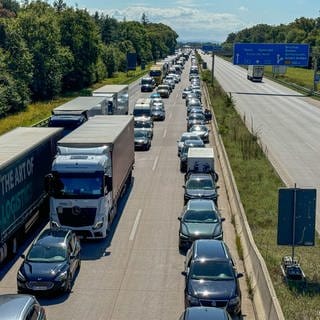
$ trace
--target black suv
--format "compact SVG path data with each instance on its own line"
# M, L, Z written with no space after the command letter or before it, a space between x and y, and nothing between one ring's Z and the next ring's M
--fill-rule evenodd
M194 242L186 254L185 269L182 273L185 277L185 307L197 306L227 308L228 313L241 315L241 293L238 278L242 277L243 273L237 273L234 263L227 246L223 241L215 240L207 240L201 239Z
M71 230L57 229L46 229L38 236L31 246L27 254L22 256L24 260L18 271L17 278L17 286L18 292L43 293L58 291L70 292L76 272L80 267L80 243L75 234Z
M218 308L212 307L206 308L208 307L194 307L190 308L187 308L180 317L179 320L228 320L232 320L232 319L226 310Z

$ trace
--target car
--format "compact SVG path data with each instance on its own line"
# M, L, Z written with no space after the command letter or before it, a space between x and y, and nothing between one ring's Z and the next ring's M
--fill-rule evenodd
M149 135L145 130L141 129L134 129L134 140L135 150L149 150L151 146L151 139Z
M215 177L210 173L190 173L187 178L184 186L182 187L185 189L184 196L184 201L185 205L190 199L196 199L200 198L213 200L216 206L218 205L218 195L217 191L218 187L216 185L215 181Z
M175 87L175 81L172 79L165 78L163 81L163 84L165 84L169 86L169 87L171 93Z
M62 229L44 229L32 244L27 254L22 256L23 260L17 274L17 288L19 293L43 293L63 291L69 293L71 290L77 271L80 267L81 262L80 257L80 242L75 233L70 230Z
M200 199L191 199L185 206L181 215L178 219L180 221L179 234L179 249L181 250L187 248L189 248L193 241L197 239L212 239L223 240L223 234L222 223L225 219L220 217L220 214L216 206L212 200Z
M187 94L192 93L192 89L190 85L189 87L184 88L182 92L182 98L185 99L187 95Z
M152 106L159 105L161 105L164 109L164 103L161 97L157 97L159 98L153 98L151 99L152 103L151 101Z
M228 313L225 309L213 307L187 307L180 317L179 320L232 320L231 316Z
M190 132L184 132L181 136L179 140L177 140L178 148L178 156L180 156L180 153L184 145L184 142L187 140L201 140L201 139L198 134L193 134Z
M0 297L0 319L13 320L46 320L46 314L44 309L33 295L23 294L2 294Z
M140 83L141 87L141 92L152 92L155 87L156 84L154 78L150 77L146 77L142 78Z
M185 105L188 106L189 100L193 99L197 99L199 102L200 104L201 102L197 97L197 95L193 92L191 92L187 94L185 98Z
M149 97L151 99L157 98L161 98L160 94L156 92L152 93Z
M177 84L178 83L181 81L181 76L179 74L175 73L169 73L169 76L172 76Z
M209 134L210 130L204 125L194 125L190 128L189 132L192 133L194 133L198 135L203 141L205 143L209 143Z
M149 138L152 139L153 137L153 123L152 118L148 119L149 118L145 118L141 117L143 118L135 118L134 121L134 129L140 129L146 132L147 132Z
M194 147L199 148L205 147L204 143L203 142L200 137L200 139L198 140L185 140L185 141L180 153L180 170L181 172L185 172L187 168L187 161L188 151L190 147Z
M157 89L157 93L159 93L160 97L163 98L169 98L170 94L171 90L170 92L170 87L168 85L164 84L160 84Z
M204 114L194 113L192 114L190 114L187 119L187 131L189 131L192 126L195 125L204 125L206 120Z
M158 120L162 121L165 120L165 115L166 117L165 111L162 105L154 105L151 110L152 114L152 115L153 120Z
M185 277L185 307L192 307L196 306L225 308L231 314L241 315L241 292L238 278L244 277L242 273L238 273L228 248L223 241L210 239L210 240L201 239L195 240L186 255L185 264L185 269L182 273Z

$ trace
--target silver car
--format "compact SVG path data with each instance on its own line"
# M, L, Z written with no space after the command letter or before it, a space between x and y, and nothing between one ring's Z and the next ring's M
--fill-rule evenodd
M0 318L8 320L47 320L44 308L41 306L34 296L30 295L22 294L4 294L0 296Z
M198 134L189 132L184 132L181 136L179 140L177 140L178 150L178 156L180 156L181 151L184 145L184 142L187 140L201 140L201 139Z

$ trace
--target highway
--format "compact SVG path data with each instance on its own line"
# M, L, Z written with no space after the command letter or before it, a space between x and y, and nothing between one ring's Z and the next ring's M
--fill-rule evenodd
M245 69L234 65L216 56L214 66L214 75L225 91L231 94L240 115L245 118L247 127L257 133L269 159L287 186L292 188L296 182L297 188L316 188L319 195L320 188L320 146L319 142L320 132L320 102L302 95L268 79L264 78L262 83L255 83L246 79L247 75ZM320 202L318 196L317 203L317 231L320 232ZM211 71L212 60L210 55L203 55L203 57Z
M155 123L151 151L135 153L135 167L132 186L119 208L119 212L112 226L111 234L105 241L89 242L82 242L82 264L73 286L71 294L49 298L39 297L40 303L45 307L48 319L53 320L87 319L103 320L121 320L128 319L143 320L178 319L184 309L184 278L181 274L185 257L178 251L178 232L179 222L176 218L180 215L183 205L183 188L184 178L179 169L179 160L177 156L177 139L186 129L186 113L185 102L181 97L182 89L188 85L187 73L190 65L190 60L186 65L182 81L177 85L169 99L165 99L166 113L166 121ZM235 237L224 189L223 178L220 177L219 204L222 214L226 219L224 226L225 239L237 263L239 273L245 271L236 253ZM1 293L16 293L16 273L21 262L19 258L2 279L0 285ZM245 278L241 279L243 304L242 308L245 319L255 319L251 302L247 296ZM141 94L137 81L130 88L130 110L139 97L146 97L150 94ZM219 163L216 168L219 174Z

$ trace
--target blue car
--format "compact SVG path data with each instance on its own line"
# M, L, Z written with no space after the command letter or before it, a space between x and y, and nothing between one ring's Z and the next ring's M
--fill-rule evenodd
M53 229L46 229L37 237L26 255L22 255L23 261L19 269L17 276L17 285L18 293L29 293L36 294L61 291L64 292L70 292L77 271L80 267L80 243L77 237L71 230Z

